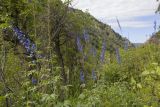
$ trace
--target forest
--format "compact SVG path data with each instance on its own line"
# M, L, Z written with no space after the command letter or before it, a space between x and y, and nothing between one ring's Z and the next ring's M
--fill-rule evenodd
M151 36L151 38L144 43L137 47L129 40L113 30L110 26L99 21L88 12L84 12L80 10L72 8L70 0L60 1L62 0L0 0L0 107L160 107L160 29ZM155 13L159 15L160 9L160 5Z

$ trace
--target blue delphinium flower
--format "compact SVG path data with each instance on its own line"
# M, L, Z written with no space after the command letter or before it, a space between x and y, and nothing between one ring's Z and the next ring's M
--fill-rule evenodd
M155 19L154 24L154 30L156 33L157 29L157 21Z
M128 46L129 44L127 40L125 40L124 47L125 50L127 51L128 50Z
M84 73L81 69L80 72L80 80L83 84L85 82L85 78Z
M117 61L120 65L121 61L120 54L119 52L119 48L116 48L116 55Z
M21 32L19 31L15 33L18 35L16 36L21 37L25 35Z
M20 32L18 31L20 30L16 27L13 27L13 31L16 33Z
M20 30L20 29L16 27L14 27L13 30L16 34L16 36L23 36L25 34L21 31Z
M95 47L92 47L90 51L93 56L95 57L97 53L96 54L96 50Z
M15 36L21 45L23 45L26 50L26 51L29 57L30 56L32 59L31 63L32 62L34 65L36 63L35 56L36 58L35 53L36 49L36 45L32 42L31 41L27 36L26 38L26 36L18 27L14 27L13 30L15 34ZM36 80L32 75L31 82L32 80L32 84L37 84L38 80L37 82L37 78Z
M19 41L19 43L21 43L24 47L29 55L31 56L35 55L32 53L35 53L36 47L34 43L32 43L30 39L26 37L24 33L17 27L14 27L13 30L15 33L15 35Z
M32 84L36 85L38 83L37 78L36 80L33 76L32 79Z
M25 36L23 32L22 31L21 32L19 28L15 27L14 26L13 31L15 32L15 36L19 39L17 40L22 40L22 42L25 38Z
M92 73L92 77L94 81L98 79L97 78L95 70L93 68Z
M78 50L81 52L83 52L83 45L82 47L80 37L77 36L77 40L76 43L77 41Z
M21 40L23 38L23 34L21 33L20 33L17 35L19 40Z
M89 42L89 35L86 31L85 29L83 33L83 34L85 42Z
M23 44L26 49L30 49L30 45L31 43L29 39L27 38L24 42Z
M101 62L103 62L105 58L106 45L106 44L105 40L102 45L102 51L100 57Z
M36 45L34 44L31 45L31 50L34 51L36 51Z
M18 27L14 27L13 30L15 33L15 35L19 41L19 43L23 45L26 50L27 54L30 56L34 57L35 53L34 55L36 47L34 43L32 43L30 39L27 37L26 37L25 33L22 32Z

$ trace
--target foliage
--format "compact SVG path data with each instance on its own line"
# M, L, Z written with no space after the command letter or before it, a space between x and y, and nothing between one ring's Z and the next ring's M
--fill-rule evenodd
M122 37L111 29L111 27L100 22L88 13L68 7L70 3L70 1L61 2L60 0L1 0L0 3L0 26L1 33L0 34L0 61L1 59L0 68L0 106L15 107L60 107L122 107L120 106L130 107L134 106L139 107L160 107L160 88L159 84L160 68L159 66L160 62L160 49L158 44L145 44L144 46L137 48L133 48L132 44L128 42L129 44L128 50L124 50L124 45L127 40ZM11 27L18 27L33 44L36 44L36 49L35 53L40 57L35 58L37 63L33 63L33 59L28 55L26 55L26 48L22 44L18 42ZM30 78L31 75L36 78L38 84L33 84ZM117 64L117 57L120 60ZM83 82L81 81L81 77L83 77Z

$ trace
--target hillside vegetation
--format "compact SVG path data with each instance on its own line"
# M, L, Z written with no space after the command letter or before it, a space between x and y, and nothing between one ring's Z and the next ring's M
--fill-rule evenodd
M34 0L1 0L0 3L0 60L1 60L0 67L0 107L78 107L160 107L160 45L150 42L135 49L131 42L117 33L109 26L99 21L89 14L89 13L69 7L70 3L69 1L65 2L61 2L60 0Z
M148 41L149 43L153 43L158 44L160 43L160 31L156 33L151 36L151 37Z

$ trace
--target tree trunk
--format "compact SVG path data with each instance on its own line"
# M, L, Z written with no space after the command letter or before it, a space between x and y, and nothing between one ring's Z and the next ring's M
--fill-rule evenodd
M60 42L59 37L58 35L55 39L55 47L58 58L59 63L61 68L61 76L63 80L63 83L66 84L67 82L67 77L65 72L64 63L63 55L62 55L60 47Z

